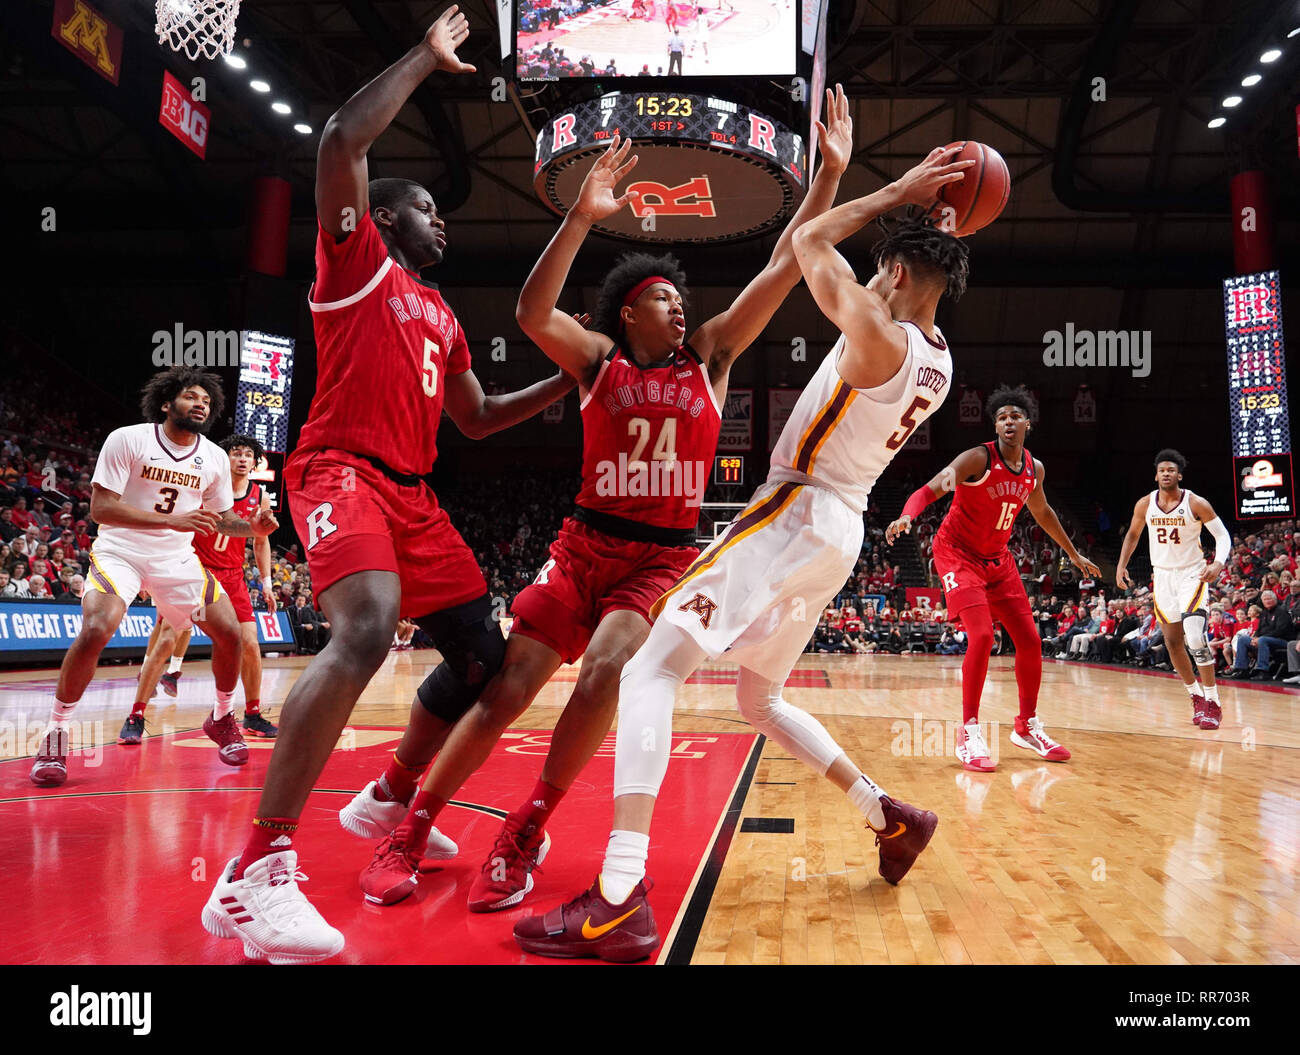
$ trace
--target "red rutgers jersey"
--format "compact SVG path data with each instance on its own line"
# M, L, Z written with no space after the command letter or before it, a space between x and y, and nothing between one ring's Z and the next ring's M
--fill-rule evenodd
M1002 458L996 441L991 441L984 446L988 452L988 468L979 480L958 485L954 493L953 502L936 535L937 540L976 556L994 559L1003 555L1017 515L1036 485L1032 454L1025 448L1020 472L1014 472Z
M318 229L315 282L309 294L317 349L317 387L294 454L328 447L379 460L400 474L427 474L436 459L436 435L441 415L447 378L471 369L466 336L437 290L400 266L390 255L368 212L361 217L357 230L339 243L324 229Z
M689 346L684 345L668 364L641 368L622 348L615 347L605 359L590 390L581 403L584 441L583 482L576 503L582 507L656 527L689 530L696 526L720 430L721 414L705 365Z
M213 570L243 570L246 538L230 536L217 532L207 535L195 532L193 539L193 548L203 566ZM250 481L246 494L241 498L236 498L232 508L234 513L246 521L251 519L260 506L262 494L259 484Z

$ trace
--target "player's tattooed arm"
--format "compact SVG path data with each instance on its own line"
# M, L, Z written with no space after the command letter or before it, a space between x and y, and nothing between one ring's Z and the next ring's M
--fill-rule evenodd
M455 54L469 33L466 17L453 4L437 18L418 45L350 98L328 121L322 133L318 154L316 205L322 227L338 240L355 229L354 223L368 208L368 172L366 155L372 143L387 128L417 86L436 70L458 73L473 73L476 68L461 61Z
M1116 569L1116 584L1121 589L1129 589L1133 584L1127 570L1127 564L1135 548L1145 526L1145 520L1150 498L1149 494L1139 499L1135 506L1130 525L1123 541Z
M826 124L816 123L822 162L804 200L782 233L765 268L751 281L727 310L704 323L690 338L689 343L705 361L714 380L724 380L732 362L759 336L789 293L801 279L801 269L793 245L795 233L804 224L826 212L833 204L841 177L849 164L853 143L853 127L848 101L840 84L826 92Z
M201 509L185 514L164 513L159 510L142 509L124 502L120 494L93 483L90 511L91 518L102 526L144 529L166 528L180 532L196 532L204 535L212 533L216 529L219 519L215 513ZM165 502L166 496L160 496L160 501Z
M492 396L486 396L472 370L447 377L445 392L445 409L459 429L470 439L479 439L525 420L564 396L576 386L576 380L561 370L556 375L521 390Z
M1045 471L1042 463L1035 458L1035 486L1026 501L1026 506L1035 520L1064 551L1074 565L1093 576L1100 575L1100 569L1088 559L1079 553L1061 524L1057 515L1045 497L1044 484Z
M560 369L575 377L585 388L593 381L601 360L613 343L611 336L590 331L556 306L577 253L593 223L618 211L635 196L630 192L615 196L614 188L635 166L638 156L629 154L631 143L615 135L609 147L597 160L585 178L576 201L532 270L520 294L516 309L516 319L520 327Z
M244 520L230 508L217 516L217 530L222 534L234 537L247 537L262 538L271 534L280 526L271 509L264 507L258 509L249 520Z
M900 517L887 527L885 535L887 543L892 544L900 534L909 533L913 521L926 506L956 489L958 482L971 482L981 476L986 467L986 447L968 449L946 466L925 485L909 498Z

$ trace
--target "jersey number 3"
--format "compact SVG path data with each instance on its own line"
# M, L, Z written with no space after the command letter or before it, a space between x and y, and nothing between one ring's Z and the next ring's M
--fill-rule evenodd
M932 403L924 397L916 396L910 406L902 415L899 423L901 431L897 431L886 440L885 444L888 450L896 451L906 442L918 425L915 416L918 411L926 411Z

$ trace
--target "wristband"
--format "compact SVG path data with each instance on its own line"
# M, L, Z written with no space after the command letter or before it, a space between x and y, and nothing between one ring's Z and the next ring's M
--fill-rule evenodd
M937 497L927 484L919 488L910 496L905 505L901 515L910 517L914 521L925 508L935 501Z

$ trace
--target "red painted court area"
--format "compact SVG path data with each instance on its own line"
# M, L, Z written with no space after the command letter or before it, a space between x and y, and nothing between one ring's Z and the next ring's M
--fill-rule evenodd
M258 798L272 745L250 742L251 761L239 770L219 763L215 746L196 730L148 739L139 747L104 746L90 761L70 756L68 783L45 793L28 784L29 758L0 763L0 880L6 893L5 924L0 930L0 961L9 964L173 964L245 962L239 942L211 938L199 924L200 911L223 864L238 851ZM421 877L419 892L403 903L383 909L364 902L357 880L374 847L340 829L336 814L383 766L402 735L399 729L355 728L344 734L307 806L296 842L308 897L348 941L334 964L560 964L569 962L525 955L511 938L515 919L548 909L588 887L599 870L612 816L613 738L611 734L547 826L554 843L530 896L514 910L478 916L465 908L470 882L488 853L504 815L530 793L551 740L549 731L510 731L441 817L437 826L460 844L460 857ZM661 936L667 941L691 891L756 741L753 734L680 735L673 737L673 758L657 809L649 870L656 884L651 900Z

